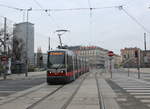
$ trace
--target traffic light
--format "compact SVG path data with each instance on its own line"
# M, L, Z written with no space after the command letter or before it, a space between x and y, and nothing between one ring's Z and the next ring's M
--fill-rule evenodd
M136 50L135 52L135 56L137 59L138 55L138 50Z

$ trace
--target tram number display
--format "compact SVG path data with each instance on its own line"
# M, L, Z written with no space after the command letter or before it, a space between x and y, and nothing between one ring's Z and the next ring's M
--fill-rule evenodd
M62 52L50 52L49 55L64 55L64 53Z

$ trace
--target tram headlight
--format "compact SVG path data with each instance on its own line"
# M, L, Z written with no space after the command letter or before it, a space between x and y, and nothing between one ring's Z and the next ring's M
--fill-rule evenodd
M62 73L65 73L65 71L63 70L59 71Z
M47 71L47 74L49 74L53 72Z

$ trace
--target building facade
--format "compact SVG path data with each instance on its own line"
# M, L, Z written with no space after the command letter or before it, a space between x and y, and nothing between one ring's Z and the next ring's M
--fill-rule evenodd
M122 60L121 61L121 56L116 54L115 53L113 57L114 59L114 66L115 68L119 68L121 64Z
M141 67L148 68L150 68L150 50L145 50L141 52L142 58L142 62L143 62Z
M123 67L134 67L134 68L138 66L138 65L142 66L143 64L143 59L142 50L138 48L134 47L136 48L127 48L121 49L121 55L122 63Z
M27 62L26 61L26 59L28 59L28 63L31 64L35 63L34 62L34 24L27 22L21 22L23 23L19 23L14 25L13 34L13 53L14 53L13 57L15 61L19 61L23 63Z
M69 49L74 51L77 55L88 60L89 64L91 68L104 68L105 66L105 60L106 62L108 55L107 57L108 50L104 49L100 47L94 46L71 46L73 47L69 47Z
M47 57L48 57L47 53L43 53L39 54L40 53L35 53L34 56L34 66L40 68L47 68ZM42 58L41 59L41 57L42 57Z

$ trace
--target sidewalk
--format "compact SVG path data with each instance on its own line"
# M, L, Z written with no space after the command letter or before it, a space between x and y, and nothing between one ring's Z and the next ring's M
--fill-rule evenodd
M12 79L11 80L20 79L28 79L34 76L41 76L39 75L45 76L46 75L46 71L41 71L37 72L28 72L28 76L26 77L25 78L25 73L19 74L15 74L7 75L7 79L10 79L8 80ZM1 77L0 75L0 80L4 80L2 75Z
M143 73L150 73L150 68L140 68L140 72ZM130 72L138 72L137 68L129 68ZM128 68L122 68L123 70L128 71Z

